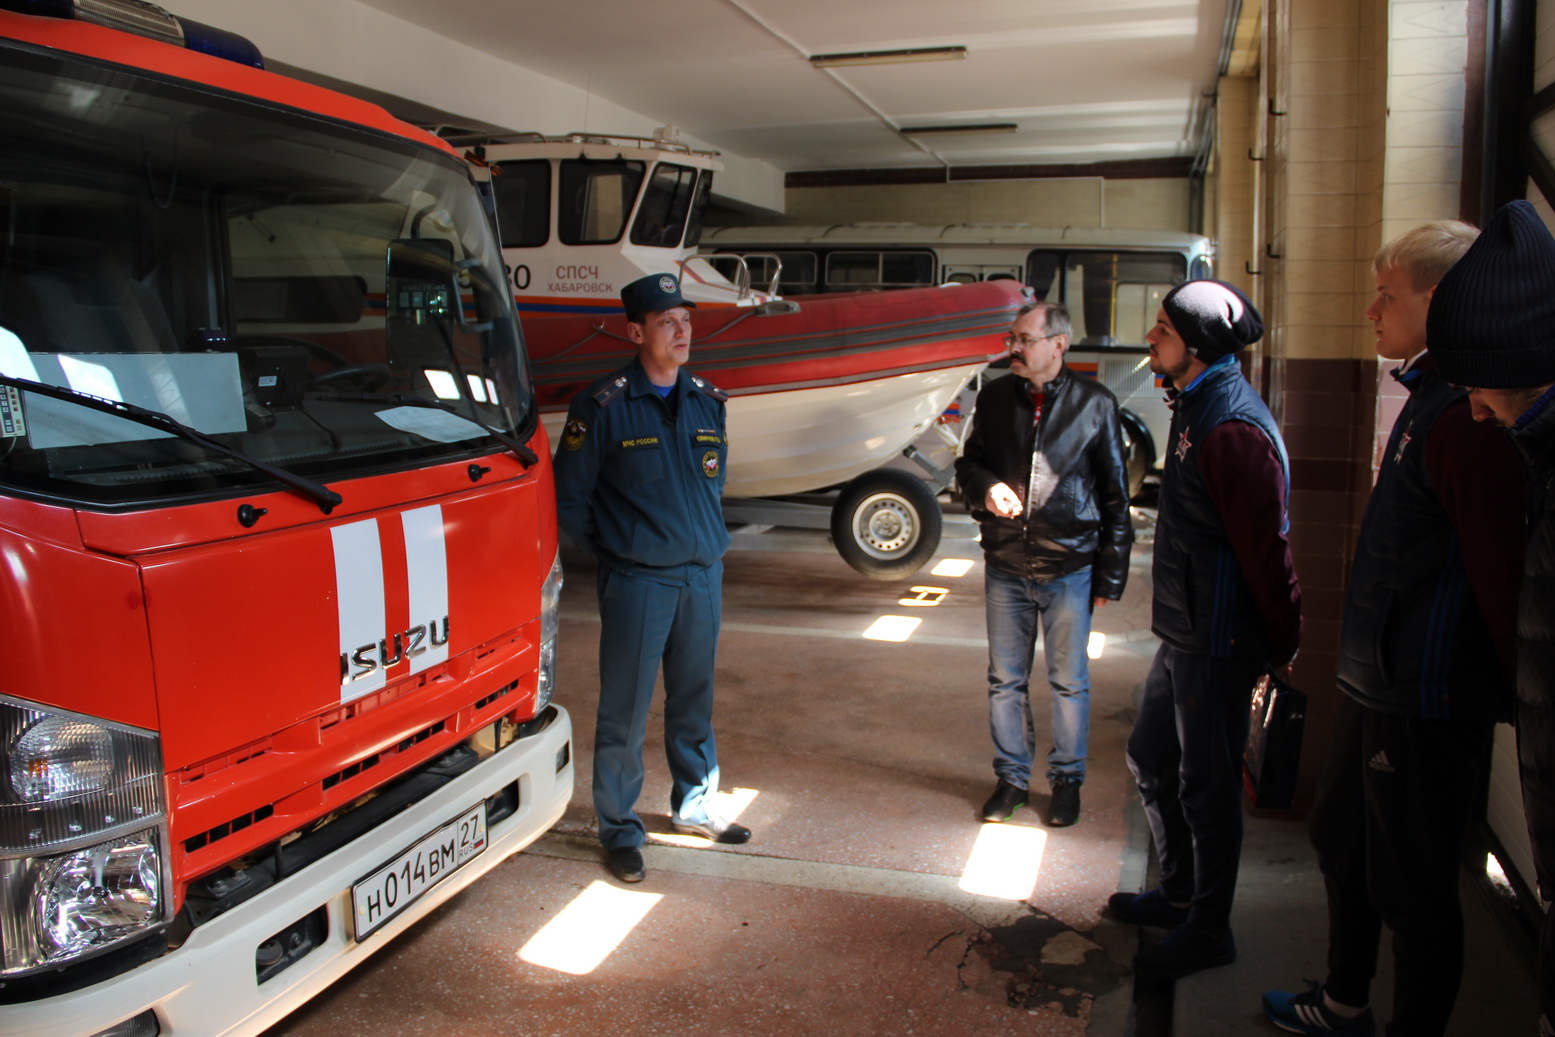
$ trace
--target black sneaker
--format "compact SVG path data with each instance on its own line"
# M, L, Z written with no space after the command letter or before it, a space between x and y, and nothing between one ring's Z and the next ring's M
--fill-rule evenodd
M1064 827L1072 825L1078 820L1081 810L1079 782L1071 781L1052 784L1048 823L1052 827Z
M1168 929L1173 929L1187 920L1190 908L1174 906L1162 889L1158 887L1139 894L1121 892L1113 894L1108 900L1108 909L1114 917L1128 924L1145 925Z
M1307 1035L1344 1034L1374 1037L1376 1030L1374 1018L1368 1007L1353 1017L1340 1016L1326 1006L1322 985L1308 981L1309 989L1298 994L1275 990L1266 991L1262 997L1264 1014L1274 1025L1289 1032Z
M637 883L644 880L646 876L645 862L639 847L630 846L611 849L607 851L607 867L616 878L625 883Z
M1004 822L1012 818L1017 810L1027 803L1027 790L1001 778L998 783L994 792L982 809L982 819L986 822Z
M1177 979L1209 968L1223 966L1234 962L1236 955L1235 941L1229 929L1216 933L1193 929L1185 924L1172 929L1158 944L1140 949L1133 960L1136 971L1151 977L1165 979Z

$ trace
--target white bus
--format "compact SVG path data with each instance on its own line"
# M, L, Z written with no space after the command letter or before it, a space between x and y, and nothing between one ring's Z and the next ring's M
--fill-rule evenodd
M1213 242L1204 236L1178 232L1103 228L1041 228L1018 224L919 225L906 223L858 223L827 226L749 226L704 229L699 252L743 254L754 286L765 287L775 279L782 295L890 289L1011 277L1028 285L1039 300L1062 302L1072 315L1075 330L1069 360L1072 369L1099 378L1121 401L1130 448L1131 488L1137 493L1147 473L1159 468L1170 419L1161 388L1149 371L1144 333L1153 325L1162 295L1181 280L1213 276ZM712 263L732 279L735 263Z

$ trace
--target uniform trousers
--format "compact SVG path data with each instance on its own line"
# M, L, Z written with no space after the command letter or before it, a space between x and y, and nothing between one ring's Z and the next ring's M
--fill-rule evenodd
M718 790L718 770L712 721L715 659L721 618L721 583L723 567L721 560L680 580L660 580L640 574L628 574L601 563L596 585L602 626L599 661L601 686L595 731L593 794L601 844L608 850L643 845L646 828L634 809L644 780L643 749L653 690L662 664L664 683L664 749L672 781L670 807L675 816L698 822L708 821L706 799Z
M1173 903L1191 903L1187 924L1193 929L1216 935L1228 930L1238 871L1243 829L1241 761L1248 733L1251 694L1262 665L1249 659L1228 659L1187 652L1161 644L1147 678L1135 725L1127 744L1127 761L1138 785L1159 861L1162 889Z
M1366 1006L1377 965L1382 925L1391 929L1395 974L1392 1018L1385 1032L1400 1037L1443 1035L1462 980L1464 923L1458 895L1464 834L1482 800L1493 738L1493 721L1486 719L1432 719L1378 712L1342 694L1328 758L1309 817L1310 835L1327 888L1329 936L1327 992L1341 1004Z

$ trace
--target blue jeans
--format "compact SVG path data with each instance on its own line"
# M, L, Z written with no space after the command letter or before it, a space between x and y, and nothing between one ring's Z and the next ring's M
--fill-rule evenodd
M1035 739L1029 696L1038 618L1041 622L1043 648L1052 704L1052 747L1048 755L1047 779L1051 783L1084 781L1089 729L1089 678L1087 649L1092 615L1092 576L1089 568L1046 582L1008 574L989 566L985 568L985 598L989 651L988 679L991 733L995 749L994 768L997 777L1024 788L1029 787L1034 757Z
M721 620L721 561L691 575L682 586L627 575L601 563L596 577L601 621L600 667L601 689L596 720L593 793L601 843L608 849L643 845L646 828L634 808L644 781L643 752L651 700L661 665L664 681L664 749L672 781L670 807L675 816L704 823L708 820L706 799L717 792L719 777L712 720L716 650Z

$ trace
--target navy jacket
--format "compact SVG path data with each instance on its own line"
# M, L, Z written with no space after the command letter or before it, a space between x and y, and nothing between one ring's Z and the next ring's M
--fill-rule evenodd
M598 381L574 397L554 463L559 524L574 544L597 555L602 562L624 572L676 581L719 560L731 541L720 510L728 454L724 393L682 368L669 398L661 397L636 359L628 366Z
M1443 411L1465 399L1464 391L1449 386L1429 364L1415 367L1400 378L1411 394L1393 427L1362 525L1348 584L1337 674L1340 687L1363 705L1382 712L1437 718L1510 719L1510 678L1497 663L1495 643L1474 599L1458 533L1432 482L1426 459L1426 442Z

